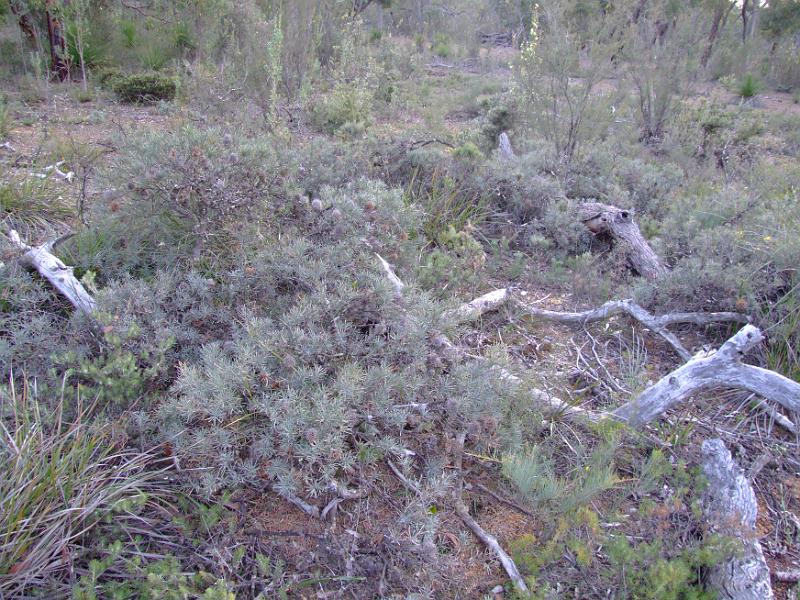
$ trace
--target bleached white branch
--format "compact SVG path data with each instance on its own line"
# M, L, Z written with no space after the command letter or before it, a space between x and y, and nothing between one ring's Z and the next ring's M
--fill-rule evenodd
M379 254L375 253L376 256L380 262L389 280L395 288L398 294L402 294L405 287L405 285L395 273L391 265Z
M74 275L74 269L65 265L62 261L51 253L52 244L47 244L37 247L33 247L23 242L16 230L11 230L8 236L14 246L25 253L21 259L34 268L79 310L87 314L92 314L96 308L96 302Z
M506 304L512 296L508 288L503 288L492 291L454 309L445 313L445 318L460 323L476 320L488 312L494 311Z
M760 329L748 324L729 340L717 351L708 355L700 354L666 376L640 394L636 399L617 408L611 415L634 426L646 424L673 406L701 390L723 387L741 388L777 402L792 412L800 413L800 384L773 371L741 363L740 358L764 339Z

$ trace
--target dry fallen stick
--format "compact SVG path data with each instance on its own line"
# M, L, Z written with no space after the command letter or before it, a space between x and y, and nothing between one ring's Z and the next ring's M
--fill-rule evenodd
M37 247L32 247L24 243L17 232L13 230L9 234L9 238L14 246L24 252L22 260L33 267L79 310L87 314L92 314L96 308L96 302L74 275L72 267L68 267L58 258L51 253L51 249L54 244L47 244Z
M762 399L757 401L757 407L761 409L765 412L778 424L788 431L798 436L798 428L793 421L781 413L773 407L765 400Z
M300 498L291 493L273 486L273 491L285 500L292 504L310 516L319 519L321 518L321 513L319 508L306 502Z
M505 570L518 590L524 592L529 591L513 560L502 548L496 538L487 533L469 514L467 509L461 500L456 500L455 505L456 513L473 533L489 548L493 551L500 561ZM390 460L386 460L387 464L403 485L417 496L422 496L421 490L406 477L402 473Z
M487 533L469 514L467 509L461 501L457 501L455 507L457 514L465 524L473 533L477 537L489 548L494 552L514 584L515 588L520 592L527 593L528 589L522 576L513 560L503 549L495 537Z
M714 323L729 322L748 323L748 318L744 315L728 312L703 313L699 312L685 313L670 313L658 316L652 314L630 299L607 302L598 308L579 312L562 312L543 309L531 306L515 298L515 304L529 315L565 324L580 325L605 320L615 315L626 314L665 339L685 361L691 359L692 355L672 333L666 329L667 326L680 323L690 323L698 325L706 325Z
M711 568L709 583L717 592L719 598L735 600L768 600L774 598L770 578L770 573L757 538L755 527L758 507L754 490L742 470L734 461L729 451L720 438L703 441L703 471L709 483L706 494L705 509L706 517L713 531L722 535L736 537L743 546L743 553Z

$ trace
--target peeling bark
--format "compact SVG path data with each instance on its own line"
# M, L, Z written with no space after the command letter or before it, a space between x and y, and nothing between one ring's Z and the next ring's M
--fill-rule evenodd
M34 20L30 12L22 0L9 0L9 6L11 11L17 19L19 26L29 43L32 49L39 52L41 49L38 30Z
M64 27L59 15L59 7L56 0L45 0L45 13L48 31L48 37L50 44L51 66L51 71L58 81L65 81L69 79L70 75L70 66L65 34ZM62 0L66 5L69 0Z

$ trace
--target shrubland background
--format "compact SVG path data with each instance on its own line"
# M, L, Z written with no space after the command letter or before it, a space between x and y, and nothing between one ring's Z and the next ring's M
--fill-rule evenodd
M614 407L677 365L667 349L625 321L576 331L531 322L510 310L469 327L452 323L446 310L496 287L515 285L552 308L573 309L631 296L652 312L733 310L749 314L769 337L756 362L795 379L800 378L800 237L800 2L709 0L466 0L318 1L1 0L0 220L33 244L75 232L55 250L98 299L98 323L74 311L0 239L0 355L2 438L0 497L0 597L94 598L485 597L504 575L450 509L464 482L475 517L513 554L536 597L705 598L704 569L737 549L702 529L697 442L712 432L725 438L746 466L768 452L778 460L756 478L769 561L796 567L800 509L797 442L773 429L747 396L724 391L706 394L641 437L615 427L579 428L556 415L543 420L520 388L511 389L483 362L455 364L430 346L436 331L574 403ZM620 252L588 234L573 210L588 198L631 209L650 244L672 269L656 283L630 272ZM315 521L285 501L280 492L324 507L334 485L369 491L341 505L334 522ZM46 15L63 28L67 82L53 76ZM573 367L588 343L606 374L586 387ZM733 330L721 326L685 333L695 348L718 345ZM374 254L388 259L407 286L399 299ZM504 162L496 152L500 132L508 132L518 160ZM387 465L404 471L421 493L411 495ZM467 440L463 466L450 464L457 439ZM75 178L66 182L46 168L57 163Z

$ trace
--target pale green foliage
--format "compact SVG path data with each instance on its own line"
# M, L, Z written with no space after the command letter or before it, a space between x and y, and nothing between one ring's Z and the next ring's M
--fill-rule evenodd
M515 484L524 498L535 506L558 513L581 507L597 495L613 487L617 480L613 466L613 456L617 442L613 439L591 451L579 447L584 454L579 460L575 470L569 477L561 477L556 474L552 458L539 446L534 446L524 451L505 457L503 461L503 474Z
M363 33L351 25L344 31L338 51L338 56L332 71L333 86L328 93L319 98L314 98L311 108L312 119L316 126L329 133L335 133L345 128L352 132L362 130L371 124L376 92L384 75L381 67L375 60L373 56L364 49L366 45L363 41Z
M686 6L667 0L645 4L629 3L627 8L638 16L635 23L632 17L630 33L621 45L621 55L627 76L632 83L636 99L636 116L643 141L657 141L662 137L668 120L672 115L676 104L688 91L698 67L698 52L706 33L700 25L702 17L702 7Z

